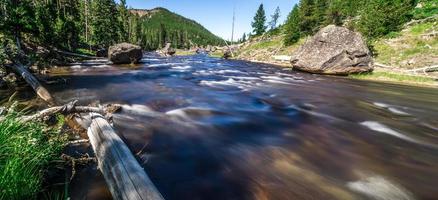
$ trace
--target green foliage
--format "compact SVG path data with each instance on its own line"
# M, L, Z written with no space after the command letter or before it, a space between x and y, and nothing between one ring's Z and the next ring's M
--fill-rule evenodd
M434 15L438 14L438 2L435 0L419 0L419 6L413 10L413 18L416 19L421 19L433 16Z
M401 26L412 18L412 13L417 4L417 0L393 0L389 1L385 0L300 0L297 7L294 8L289 15L284 29L286 36L284 44L289 45L299 40L300 37L312 35L323 27L330 24L341 25L345 25L349 27L358 30L370 40L375 39L400 30ZM424 3L422 10L430 14L436 12L429 8L438 4L432 0L420 0Z
M131 41L140 45L147 50L153 50L164 47L166 42L171 42L174 48L188 48L194 45L199 45L203 46L210 45L223 45L223 40L213 34L198 23L171 12L163 8L157 8L148 12L150 13L142 17L135 15L131 16L132 20L131 29Z
M420 85L429 84L435 84L437 83L433 78L421 76L416 76L397 73L380 71L378 72L367 73L361 74L357 74L351 75L349 76L356 79L373 80L377 80L394 82L398 82L410 84L422 84Z
M37 123L21 123L16 114L10 114L0 121L0 199L36 199L36 194L41 191L42 176L47 165L58 156L62 149L63 141L60 137L58 132L51 130L47 131L47 126Z
M409 21L412 17L411 12L416 5L415 0L394 0L390 1L384 0L371 0L360 14L361 14L361 18L357 23L357 29L363 33L366 37L371 39L380 37L394 31L400 31L401 25Z
M284 27L285 31L285 35L284 44L288 46L297 42L298 42L301 36L300 25L300 11L298 6L296 5L293 9L291 13L289 14L288 18Z
M112 0L94 0L91 5L92 15L92 19L91 24L93 36L92 37L94 44L103 47L107 47L114 44L118 42L120 28L119 21L119 15L116 3Z
M261 4L258 9L255 16L254 17L252 24L253 31L256 36L261 35L266 32L266 28L267 28L265 24L266 24L266 17L264 8L263 4Z
M317 18L315 10L316 10L315 0L301 0L299 4L299 10L300 8L299 17L300 21L299 24L300 32L304 35L309 35L313 34L315 29L316 29L318 22L317 23Z

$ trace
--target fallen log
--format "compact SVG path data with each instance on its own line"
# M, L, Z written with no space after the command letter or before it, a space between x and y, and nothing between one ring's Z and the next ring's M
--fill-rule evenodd
M99 57L91 56L80 54L69 52L64 51L56 49L53 51L59 52L57 53L63 54L68 56L79 57L89 59L100 59Z
M24 122L42 119L47 116L50 116L58 113L65 115L76 113L90 113L88 116L77 119L82 126L87 129L88 140L80 140L71 143L74 144L86 141L90 142L94 151L101 171L111 192L114 199L127 200L143 200L147 199L154 200L160 200L164 199L158 191L144 170L137 161L134 156L126 145L116 133L107 120L103 116L118 110L122 106L116 105L111 105L103 107L96 107L76 106L77 100L63 106L49 108L30 116L26 116L21 119Z
M433 72L438 71L438 65L433 65L435 66L431 66L420 68L409 70L406 71L408 72Z
M83 113L90 113L90 112L103 114L104 115L108 113L112 113L112 112L108 106L106 108L98 107L76 106L77 101L73 101L63 106L59 106L46 109L39 112L33 115L23 117L19 120L23 122L36 121L40 120L48 116L51 116L59 113L60 114L66 115L78 113L78 114Z
M98 165L105 179L114 199L127 200L160 200L164 199L145 172L143 168L139 164L127 146L115 132L111 126L102 115L95 113L91 113L91 124L87 132L91 144L98 160Z
M15 64L9 66L18 74L21 75L21 76L34 90L39 97L45 101L51 106L53 106L56 104L54 99L50 94L45 87L42 86L39 82L26 68L26 67L19 63L15 63Z

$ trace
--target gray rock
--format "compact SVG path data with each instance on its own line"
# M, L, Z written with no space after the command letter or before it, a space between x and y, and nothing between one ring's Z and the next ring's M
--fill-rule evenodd
M11 73L7 75L2 78L3 80L4 81L9 84L13 84L16 83L17 79L16 75L13 73Z
M98 49L96 52L96 57L108 57L108 50L104 48L100 48L102 49Z
M110 47L108 52L108 56L109 60L113 62L115 64L131 64L138 63L141 59L143 55L143 53L141 47L139 46L127 43L121 43Z
M308 72L321 74L344 75L358 73L369 72L373 70L372 55L360 33L354 32L346 28L330 25L319 31L316 35L311 38L292 55L291 62L294 69Z
M232 57L232 54L230 50L226 50L223 55L222 58L224 59L228 59Z

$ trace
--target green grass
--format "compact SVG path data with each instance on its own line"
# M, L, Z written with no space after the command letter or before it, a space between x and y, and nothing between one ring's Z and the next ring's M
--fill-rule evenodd
M210 56L216 58L222 58L224 54L224 53L220 51L218 51L210 53Z
M177 50L175 55L178 56L187 56L194 55L197 53L192 51L186 50Z
M435 25L433 24L435 23L422 23L424 24L419 24L412 27L410 31L413 35L420 35L424 33L429 30L433 29Z
M80 54L85 55L95 56L96 53L94 51L87 49L80 48L76 50L76 53Z
M43 177L49 163L58 157L63 147L64 141L57 131L51 129L40 123L20 123L16 114L10 114L0 121L0 199L35 199L37 194L41 191Z
M282 45L280 40L270 40L268 41L263 41L255 44L251 46L251 49L260 49L273 48L277 48L281 46Z
M417 76L402 74L391 72L378 71L378 72L359 74L350 75L350 77L357 79L370 80L376 80L394 82L409 84L424 85L435 85L438 83L435 79L427 77L421 76Z
M433 60L437 58L438 52L438 38L424 38L422 35L438 30L436 26L436 22L429 22L415 25L397 34L393 34L394 37L386 37L373 42L373 46L376 54L376 61L385 64L405 68L409 68L422 67L435 64ZM408 65L405 63L412 63Z

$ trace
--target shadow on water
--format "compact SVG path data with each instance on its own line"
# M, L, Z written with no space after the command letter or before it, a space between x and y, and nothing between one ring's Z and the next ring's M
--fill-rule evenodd
M236 61L228 61L201 56L162 58L147 55L140 66L131 67L83 65L70 67L66 72L53 74L53 76L65 78L68 84L48 88L61 103L77 99L82 103L120 103L124 105L122 111L114 116L115 128L131 149L154 183L166 199L420 199L436 199L438 192L435 187L438 183L438 109L436 105L438 94L436 89L396 85L298 73L268 65ZM101 177L93 175L96 171L89 171L75 180L73 191L83 198L91 193L96 195L90 199L103 199L108 197L97 195L104 190Z

